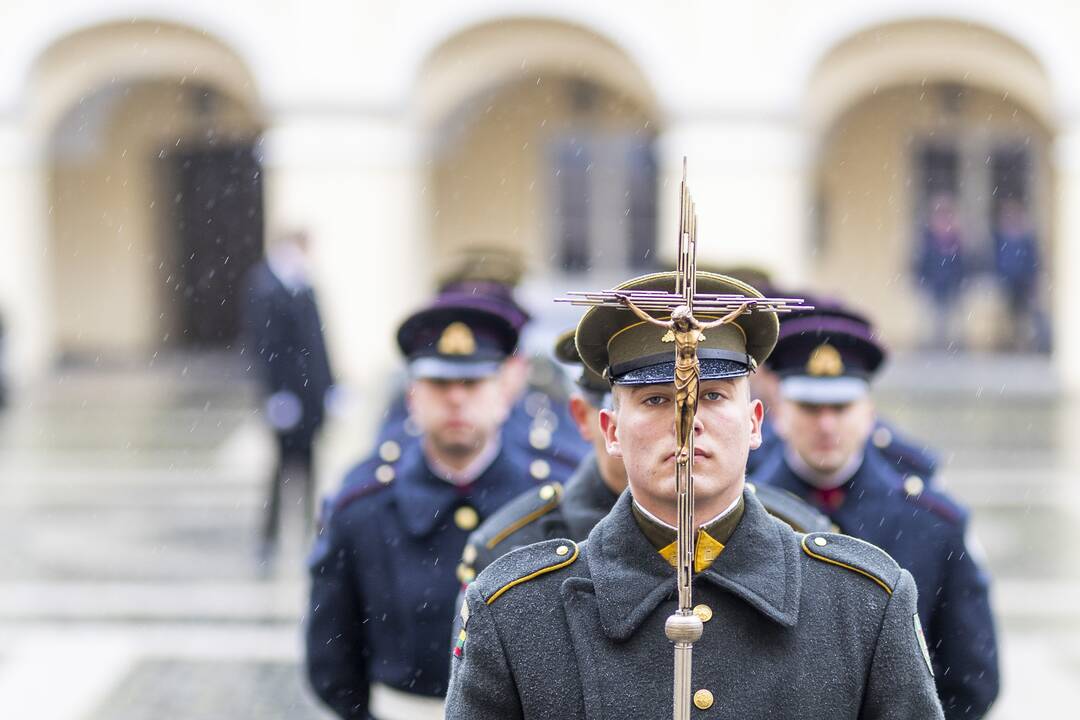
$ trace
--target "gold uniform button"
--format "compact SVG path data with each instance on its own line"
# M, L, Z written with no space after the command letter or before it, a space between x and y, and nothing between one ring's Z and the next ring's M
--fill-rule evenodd
M530 430L529 440L532 447L539 450L547 449L551 445L552 439L551 432L545 428L541 427L535 427Z
M893 443L893 437L891 431L885 427L879 427L872 433L872 441L875 446L882 449L887 447Z
M474 563L477 557L477 551L475 545L469 544L464 549L462 557L463 562L470 565Z
M713 618L713 612L711 608L704 604L698 604L693 609L693 614L699 618L702 623L706 623Z
M567 555L570 551L569 547L565 545L561 545L554 550L558 556L563 556Z
M537 480L544 480L550 475L551 469L549 463L542 459L535 459L530 465L530 475Z
M394 480L395 476L395 470L391 465L383 464L376 469L375 474L377 481L383 484L387 484Z
M454 514L454 521L458 528L466 531L470 531L476 528L479 523L479 517L477 511L471 507L466 505L458 508Z
M549 500L554 497L556 492L554 486L550 485L546 485L541 487L539 491L539 497L543 500Z
M925 484L921 477L915 475L911 475L904 480L904 488L906 493L911 496L916 496L921 494L925 488Z
M391 439L381 444L379 448L379 455L382 460L387 463L393 463L400 459L401 453L401 449L399 444Z
M457 571L457 577L462 584L468 584L474 579L476 574L473 568L464 564L459 564Z
M696 691L693 697L694 704L698 709L705 710L710 709L714 702L714 696L708 689L701 689Z
M820 547L823 547L827 545L827 540L823 537L818 537L814 538L814 544Z

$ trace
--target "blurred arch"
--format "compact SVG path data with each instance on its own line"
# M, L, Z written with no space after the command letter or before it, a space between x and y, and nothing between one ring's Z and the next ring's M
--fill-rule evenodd
M1053 173L1051 153L1058 109L1051 79L1043 64L1024 44L990 27L951 19L909 19L863 28L830 48L810 74L803 97L802 116L810 140L811 238L812 277L822 289L837 291L877 316L886 337L899 347L914 347L927 335L928 311L913 279L911 263L927 203L927 162L946 162L958 197L972 274L961 304L966 346L975 350L999 346L1003 301L992 277L992 233L1003 171L994 169L1012 156L1024 168L1016 192L1022 191L1043 249L1043 269L1049 268L1056 241L1053 235ZM1044 294L1050 277L1043 272Z
M42 220L49 250L45 271L52 309L53 345L62 358L124 361L155 355L162 347L228 345L236 334L238 280L262 250L261 176L256 148L265 117L252 71L234 50L203 30L173 23L145 21L104 23L73 31L45 48L34 64L27 86L27 125L33 129L48 216ZM217 305L223 324L215 326L210 306Z

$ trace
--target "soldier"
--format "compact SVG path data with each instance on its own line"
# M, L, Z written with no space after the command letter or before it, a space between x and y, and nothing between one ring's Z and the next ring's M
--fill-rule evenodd
M510 409L502 371L517 342L517 331L501 315L455 304L452 297L440 296L428 307L408 318L398 330L397 341L408 362L410 381L407 399L411 421L421 430L421 437L391 458L374 458L355 468L334 500L311 559L311 601L306 630L308 676L317 695L341 717L385 720L441 718L449 670L446 653L458 589L455 568L469 533L503 504L535 485L518 450L500 442L500 427Z
M776 409L776 427L786 446L752 476L759 485L770 485L790 491L827 513L843 532L880 546L913 576L919 591L919 614L928 639L939 694L948 719L978 718L988 711L998 692L998 666L994 627L988 594L988 576L971 552L966 538L969 521L967 510L914 476L903 479L867 439L873 434L874 410L869 394L870 383L886 356L869 323L856 313L835 306L784 321L770 365L780 377L780 401Z
M514 402L502 434L504 443L515 447L531 459L524 469L536 480L557 483L565 482L588 452L588 445L582 441L565 409L564 397L552 397L550 384L531 382L540 370L551 370L519 353L508 360L504 371ZM476 247L451 257L439 278L440 294L463 307L471 307L503 316L519 334L526 329L532 317L516 298L514 292L524 270L519 256L498 248ZM376 445L383 455L397 456L403 446L416 442L419 429L409 421L403 397L399 395L392 400L377 434Z
M704 624L704 635L695 642L693 656L694 706L726 717L941 718L916 611L916 590L910 575L877 548L852 538L827 533L799 534L769 515L743 482L747 452L760 441L761 403L750 398L746 375L769 354L778 334L775 315L754 312L706 333L700 344L699 410L693 425L695 462L695 614ZM607 451L623 460L630 486L582 544L562 538L532 545L500 557L469 586L457 626L447 718L470 719L661 717L672 712L672 648L663 627L675 606L675 493L674 365L671 345L662 341L659 329L618 308L596 307L586 313L577 327L576 344L586 366L612 380L612 407L599 413ZM752 287L723 276L697 273L697 292L760 296ZM663 272L631 280L617 289L673 292L675 274Z
M932 483L937 472L938 460L935 453L924 444L907 437L892 424L880 416L876 416L874 429L868 440L865 452L878 454L893 467L904 481L913 478L912 482ZM749 454L746 473L752 478L763 464L775 453L783 453L783 441L777 433L773 422L774 410L779 404L779 378L768 363L758 369L751 378L751 387L754 397L762 400L766 411L762 432L762 445ZM810 304L820 309L826 309L837 304L834 300L818 297L806 299ZM781 337L784 333L785 323L793 321L798 325L804 315L797 313L780 317ZM769 295L789 295L793 294L770 290ZM806 297L805 293L793 293L801 297Z
M571 330L559 337L554 350L556 359L579 368L575 391L569 401L569 410L582 436L593 448L564 487L558 483L550 483L529 491L505 506L485 522L471 535L463 553L458 575L464 587L498 557L519 547L554 538L566 538L576 541L583 541L592 529L611 509L627 485L625 469L620 458L609 455L599 421L600 410L610 409L611 387L608 381L582 364ZM801 533L832 530L832 523L826 516L792 494L771 488L752 488L758 499L769 513L782 519Z

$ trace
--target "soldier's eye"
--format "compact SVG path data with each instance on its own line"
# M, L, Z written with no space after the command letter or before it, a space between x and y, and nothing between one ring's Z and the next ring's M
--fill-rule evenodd
M723 393L716 391L709 391L704 393L703 397L705 400L712 401L723 399L724 397Z
M664 404L667 400L667 398L663 396L655 395L646 397L643 401L644 404L654 406L658 406Z

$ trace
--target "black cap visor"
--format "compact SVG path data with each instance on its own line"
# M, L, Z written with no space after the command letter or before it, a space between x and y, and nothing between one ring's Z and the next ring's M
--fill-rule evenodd
M626 369L613 367L613 382L617 385L641 385L673 383L675 379L675 362L671 360ZM750 371L746 356L742 355L740 361L726 357L699 357L699 380L729 379L748 375Z

